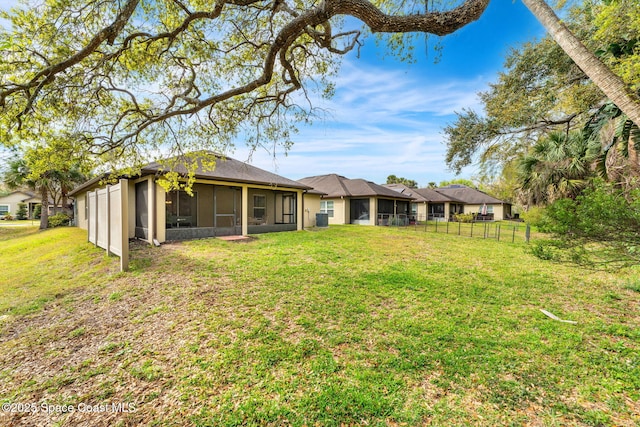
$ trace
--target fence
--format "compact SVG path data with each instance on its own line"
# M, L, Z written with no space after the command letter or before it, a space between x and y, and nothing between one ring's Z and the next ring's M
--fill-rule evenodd
M377 220L376 224L384 226L405 226L410 224L410 219L408 215L404 214L395 214L377 213Z
M105 249L108 255L113 254L119 256L121 261L121 272L128 269L129 252L128 229L128 187L126 179L121 181L117 184L93 191L87 193L88 218L88 240L97 246Z
M405 228L419 231L452 234L462 236L497 240L511 242L521 241L530 242L531 238L531 229L529 225L522 222L489 222L485 221L468 223L437 220L415 221ZM388 225L393 226L402 225L398 222L390 221Z

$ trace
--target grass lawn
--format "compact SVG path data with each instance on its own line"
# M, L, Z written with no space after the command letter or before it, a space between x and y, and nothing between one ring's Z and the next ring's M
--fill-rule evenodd
M444 425L634 426L640 423L640 270L598 271L541 261L529 254L526 245L404 229L337 225L325 231L264 234L248 242L228 242L210 239L152 247L134 244L130 272L118 273L118 261L87 243L84 232L70 228L39 232L33 228L0 228L2 251L0 298L0 403L35 404L37 411L20 413L0 412L0 425L183 425L206 426L264 425L326 426L357 425ZM42 404L74 406L75 412L43 411ZM99 412L83 412L89 405L132 405ZM559 323L545 316L539 310L544 309L578 324Z

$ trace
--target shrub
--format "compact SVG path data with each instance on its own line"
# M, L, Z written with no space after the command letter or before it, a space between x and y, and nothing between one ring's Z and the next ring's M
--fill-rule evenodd
M1 218L8 221L10 221L14 219L12 215L8 212Z
M626 195L620 190L609 184L596 182L593 187L585 190L574 200L564 199L556 201L546 209L539 222L539 231L553 234L554 240L551 244L563 249L556 258L586 264L602 263L625 264L637 264L640 260L640 191L636 190L635 194ZM550 252L539 248L536 252L548 256Z
M39 219L41 218L41 214L42 206L41 204L37 204L34 209L33 215L35 219Z
M520 217L527 223L531 225L539 225L544 215L545 210L546 209L542 207L534 206L528 209L527 211L520 213Z
M69 215L68 215L64 213L59 213L54 215L53 215L48 218L48 224L49 228L54 228L60 226L65 226L69 225L70 219Z
M468 213L464 214L465 213L454 214L456 221L465 223L469 223L473 221L474 220L474 216L472 213Z
M16 218L19 220L23 220L27 219L27 207L26 203L18 203L18 209L16 213Z

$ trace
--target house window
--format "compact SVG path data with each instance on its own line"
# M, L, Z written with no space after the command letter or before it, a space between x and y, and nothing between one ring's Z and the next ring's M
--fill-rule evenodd
M9 214L9 205L0 205L0 216L5 216L5 215Z
M266 216L266 195L253 195L253 218L259 218L264 219Z
M411 214L412 216L416 216L418 211L418 204L416 203L411 203Z
M166 228L180 228L197 227L197 193L194 192L192 196L183 191L172 191L167 194L165 203L166 205Z
M327 213L329 218L333 218L334 216L334 201L321 201L320 204L320 213Z
M487 214L493 214L494 212L494 206L492 205L486 205L486 210Z

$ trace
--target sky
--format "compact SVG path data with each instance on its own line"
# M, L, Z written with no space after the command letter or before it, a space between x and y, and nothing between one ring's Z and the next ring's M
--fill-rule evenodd
M295 143L287 153L258 151L250 156L242 141L236 141L237 149L229 155L243 161L251 158L251 164L292 179L332 173L384 183L391 174L417 181L421 186L457 178L472 178L478 171L473 167L465 168L458 177L448 170L445 163L446 145L443 128L455 122L455 114L464 108L481 109L477 93L487 89L489 83L496 81L509 49L544 35L544 30L520 0L493 0L479 20L442 39L443 51L436 62L437 54L420 46L416 50L416 62L411 64L398 61L371 39L366 40L359 56L352 52L346 55L336 80L336 95L330 100L315 100L313 105L326 111L325 116L317 119L310 125L300 125L292 138ZM0 9L6 9L15 4L16 0L0 0Z

